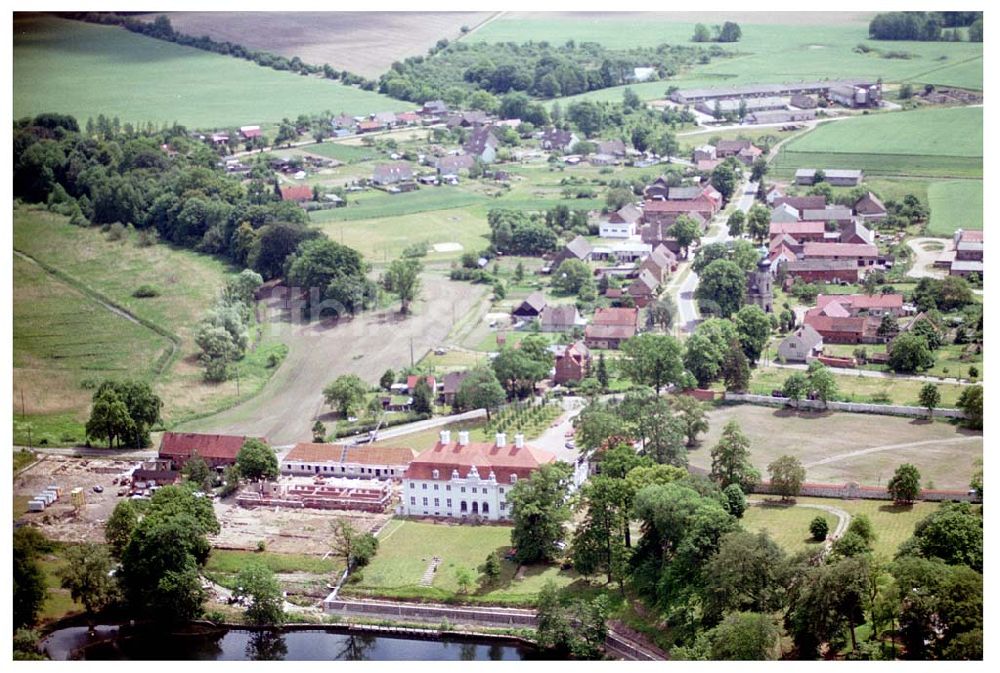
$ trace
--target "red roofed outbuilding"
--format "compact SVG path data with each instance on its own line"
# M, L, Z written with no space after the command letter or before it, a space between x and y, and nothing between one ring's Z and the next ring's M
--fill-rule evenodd
M282 201L292 201L300 203L313 200L313 189L307 185L290 185L280 187Z
M162 438L158 456L162 460L169 460L175 468L179 469L190 459L195 455L200 456L211 467L218 467L233 464L241 448L250 437L233 435L165 432Z

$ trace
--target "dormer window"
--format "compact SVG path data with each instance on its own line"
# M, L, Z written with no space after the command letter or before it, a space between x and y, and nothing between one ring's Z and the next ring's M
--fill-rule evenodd
M436 480L439 479L439 470L435 468L432 472L432 479Z
M517 474L511 474L510 479L510 483L512 484L516 484L518 479Z

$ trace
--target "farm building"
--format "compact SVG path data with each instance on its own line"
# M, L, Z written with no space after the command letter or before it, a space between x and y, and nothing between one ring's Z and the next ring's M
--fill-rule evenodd
M729 98L742 98L777 96L790 96L798 94L827 94L831 87L843 85L869 86L875 84L869 80L835 80L831 81L808 81L793 83L769 84L755 84L729 87L678 89L671 93L670 97L672 101L683 105L696 103L702 101Z
M780 110L786 108L786 103L781 97L767 97L735 98L725 98L702 101L696 104L696 109L704 114L713 116L717 113L721 115L738 114L742 105L745 112L754 112L770 110Z
M816 110L792 110L778 110L758 111L750 113L746 116L746 121L751 124L775 124L792 122L809 121L817 117Z
M546 150L563 152L567 151L574 145L580 141L577 135L570 131L551 127L542 132L540 143L542 149Z
M873 193L869 191L853 204L853 209L856 215L866 222L871 221L876 221L885 218L887 214L886 208L880 199Z
M506 498L511 488L521 479L526 479L541 466L556 461L552 453L526 445L522 434L515 435L511 444L504 433L497 433L494 442L469 442L469 432L459 431L457 441L451 441L451 431L443 430L434 446L422 452L412 461L403 478L403 491L400 513L406 516L433 516L461 519L476 518L494 521L508 519L511 513Z
M372 182L377 185L390 185L413 180L414 175L412 167L406 163L394 163L392 164L380 164L375 167L373 174Z
M262 132L260 126L256 125L251 125L249 126L243 126L239 128L239 132L242 137L247 140L260 137L262 136Z
M823 344L823 338L811 325L803 325L782 340L777 347L778 360L785 362L805 362L822 354Z
M463 382L469 376L471 372L467 370L447 373L442 377L441 397L444 404L453 405Z
M877 262L878 256L877 246L870 244L860 244L819 242L805 242L803 246L802 256L806 259L820 259L839 260L843 259L854 260L858 266L872 266Z
M771 237L787 235L793 237L797 242L812 241L823 242L826 234L825 221L804 221L778 222L772 221L770 225L769 233Z
M659 282L652 272L647 269L642 269L637 277L628 287L626 291L633 299L637 307L642 308L646 306L649 302L656 298L658 292Z
M581 316L575 304L564 304L560 305L548 305L540 312L540 328L542 332L564 332L586 324L586 320Z
M574 259L585 262L590 260L593 252L593 248L588 240L582 236L578 235L569 243L554 257L551 266L553 270L557 269L560 264L567 259Z
M496 157L496 151L499 145L499 141L496 137L491 127L485 126L477 126L470 134L467 140L463 145L463 151L467 154L485 163L492 163Z
M798 278L807 283L819 282L857 283L859 278L859 266L852 260L802 259L797 259L786 262L785 269L789 283L794 279Z
M512 312L513 316L525 318L531 318L539 316L546 307L547 303L542 292L534 292L521 302Z
M826 197L821 195L813 196L790 196L778 195L773 199L772 206L776 208L781 206L786 205L798 212L799 219L803 219L801 216L802 211L809 210L821 210L826 208Z
M617 349L623 341L633 337L637 333L639 324L639 310L635 308L601 308L596 309L593 320L585 329L585 344L590 348L609 349Z
M407 466L417 453L410 448L400 447L355 446L320 443L300 443L295 445L282 460L280 465L282 474L293 475L314 475L352 478L379 479L400 479Z
M829 169L823 171L826 182L833 186L847 186L851 187L859 185L863 178L863 171L859 169ZM795 183L801 185L813 185L816 181L817 169L805 168L807 169L798 169L795 174Z
M218 467L233 464L241 448L250 437L233 435L164 432L158 454L159 459L169 461L175 469L180 469L189 460L196 455L201 457L211 467Z

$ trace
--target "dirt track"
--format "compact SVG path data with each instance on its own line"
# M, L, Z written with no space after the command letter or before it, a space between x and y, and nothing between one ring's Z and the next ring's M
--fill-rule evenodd
M181 430L265 436L273 445L280 446L310 440L311 427L317 418L326 422L332 419L330 411L323 403L322 389L340 374L352 373L373 384L388 367L397 370L410 364L410 346L412 338L414 359L418 361L427 350L445 343L452 326L452 316L463 316L479 302L489 288L449 280L439 273L424 273L423 278L422 300L416 303L412 314L404 318L398 312L398 304L388 309L341 321L329 320L306 325L290 322L271 301L269 305L270 321L281 340L289 346L289 354L265 389L257 396L227 411L182 425Z

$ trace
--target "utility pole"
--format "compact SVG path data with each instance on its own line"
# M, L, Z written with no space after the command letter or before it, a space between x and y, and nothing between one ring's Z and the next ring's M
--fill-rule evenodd
M413 343L413 339L411 336L410 341L410 352L411 364L411 368L414 367L414 356Z
M236 371L237 395L237 398L241 397L240 396L240 381L239 370L237 366Z
M26 415L26 409L25 404L23 386L20 391L21 400L22 404L22 411L21 416L22 420L24 420Z

